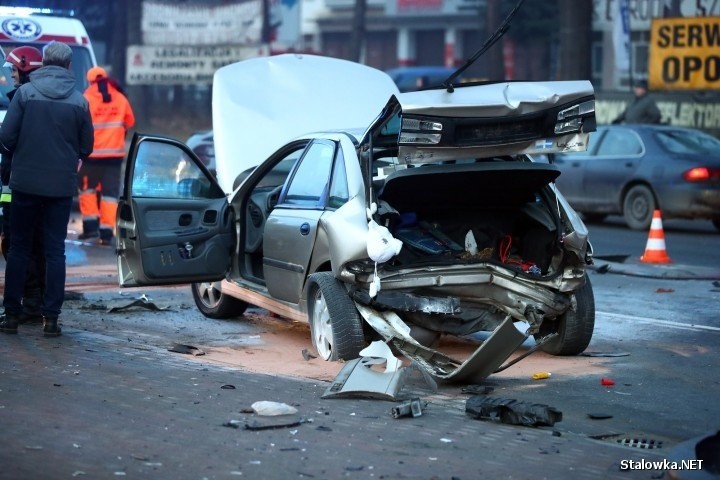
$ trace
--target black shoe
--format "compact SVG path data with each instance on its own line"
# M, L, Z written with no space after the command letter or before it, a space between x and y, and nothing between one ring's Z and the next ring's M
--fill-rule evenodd
M107 246L112 246L114 242L114 235L112 230L108 228L101 227L99 231L100 241L100 245Z
M13 334L17 334L18 328L18 316L6 314L1 317L2 321L0 321L0 331L4 333Z
M61 335L61 327L57 324L58 320L57 317L43 317L43 335L46 337L56 337Z
M78 238L80 240L85 240L94 239L99 237L99 232L97 231L91 231L87 232L79 233Z

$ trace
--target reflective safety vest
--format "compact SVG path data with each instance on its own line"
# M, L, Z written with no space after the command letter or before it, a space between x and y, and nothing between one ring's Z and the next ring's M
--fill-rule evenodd
M94 147L90 158L116 158L125 156L125 141L126 131L134 126L135 122L134 114L127 98L114 87L111 83L107 81L107 89L112 101L104 104L102 94L99 90L96 82L92 82L83 94L88 101L94 129Z
M10 187L6 185L2 185L2 191L0 194L0 203L10 203L12 199L12 193Z

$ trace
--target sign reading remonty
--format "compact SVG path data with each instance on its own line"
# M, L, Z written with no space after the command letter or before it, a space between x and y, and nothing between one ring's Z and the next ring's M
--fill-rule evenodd
M241 46L230 45L226 46L128 46L126 84L131 85L141 85L145 84L160 85L211 84L215 71L224 66L238 61L261 56L267 56L269 52L266 46Z

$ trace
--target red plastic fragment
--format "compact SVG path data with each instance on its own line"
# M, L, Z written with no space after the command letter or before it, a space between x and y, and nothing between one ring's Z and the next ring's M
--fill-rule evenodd
M609 378L601 378L600 383L604 386L613 386L615 385L615 381Z

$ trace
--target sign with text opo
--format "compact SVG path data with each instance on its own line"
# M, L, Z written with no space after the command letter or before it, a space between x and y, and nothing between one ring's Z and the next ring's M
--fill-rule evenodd
M652 23L649 53L649 85L652 90L720 90L720 17L687 17L677 18L654 19Z

